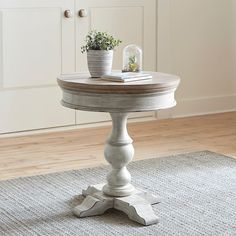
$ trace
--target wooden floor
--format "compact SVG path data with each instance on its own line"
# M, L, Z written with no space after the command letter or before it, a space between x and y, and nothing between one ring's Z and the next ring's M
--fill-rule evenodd
M11 138L0 138L0 180L24 176L42 174L66 170L77 169L97 166L105 163L103 156L104 143L110 131L110 127L101 127L97 128L82 129L70 131L49 133ZM202 150L208 150L236 157L236 112L212 115L195 117L136 123L129 124L129 130L130 136L134 139L135 155L135 159L144 159Z

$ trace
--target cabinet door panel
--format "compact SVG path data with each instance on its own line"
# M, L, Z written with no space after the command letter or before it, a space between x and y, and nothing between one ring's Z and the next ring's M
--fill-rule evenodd
M156 0L134 0L80 0L76 0L76 10L85 9L88 13L87 17L79 17L77 22L76 33L77 42L76 43L77 47L76 54L76 71L87 71L87 65L86 54L81 54L80 49L84 43L84 39L89 30L94 29L101 31L106 31L121 39L123 43L114 51L113 69L122 69L122 51L125 46L129 44L138 44L143 50L143 66L144 70L156 70ZM109 119L109 116L100 114L99 116L95 113L92 112L86 115L92 122L101 121ZM83 123L84 121L85 113L78 111L77 114L77 123ZM152 112L148 113L135 113L130 116L135 117L153 116Z
M96 122L97 123L110 120L111 119L109 114L104 112L93 112L81 111L77 111L76 114L76 120L77 124L88 124Z
M29 130L62 126L65 126L69 124L75 124L74 120L75 116L74 112L70 109L63 108L60 103L60 100L62 95L60 90L56 87L49 87L45 88L38 88L14 90L8 90L0 92L0 102L1 112L0 129L1 133L5 133L12 132Z
M61 73L61 25L58 21L61 17L61 10L58 8L49 8L43 9L41 8L37 9L10 9L2 11L2 20L3 18L2 33L3 61L3 81L2 83L4 88L29 87L35 86L55 84L55 75Z
M0 106L1 113L0 128L0 133L28 130L58 126L75 124L75 111L66 109L59 105L61 92L56 83L56 77L62 73L73 72L75 69L74 18L65 18L63 12L68 9L74 11L74 0L50 0L46 1L16 0L0 2L0 95L1 99Z

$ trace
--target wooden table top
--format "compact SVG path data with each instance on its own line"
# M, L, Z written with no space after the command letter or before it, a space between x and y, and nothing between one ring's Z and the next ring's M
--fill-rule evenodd
M90 78L90 75L87 73L80 73L66 74L59 76L57 80L60 87L64 89L69 90L80 92L94 93L99 94L143 94L161 92L170 91L168 90L176 89L181 79L178 76L156 72L143 72L148 73L154 77L152 79L136 81L128 82L124 83L120 82L111 82L103 80L100 78Z

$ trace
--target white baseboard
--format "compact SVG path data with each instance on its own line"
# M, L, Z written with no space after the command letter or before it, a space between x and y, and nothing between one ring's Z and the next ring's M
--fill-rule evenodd
M65 131L80 129L87 128L93 128L105 126L111 126L111 121L103 121L105 122L100 122L85 124L74 125L68 126L58 127L54 127L42 129L25 131L15 132L3 134L0 134L0 139L2 138L13 137L30 135L46 133L54 132ZM141 122L156 120L156 117L154 116L148 116L144 117L136 117L128 119L128 123Z
M220 96L208 97L199 98L187 99L177 100L177 105L173 108L168 110L158 111L157 115L159 119L171 118L186 117L201 115L213 114L218 113L228 112L232 111L236 111L236 93L231 95Z

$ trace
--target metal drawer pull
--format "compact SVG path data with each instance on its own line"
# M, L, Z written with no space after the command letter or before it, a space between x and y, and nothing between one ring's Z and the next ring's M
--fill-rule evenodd
M72 18L73 16L72 12L69 10L65 10L64 12L64 16L67 18Z
M87 17L88 13L85 9L80 9L78 12L79 17Z

